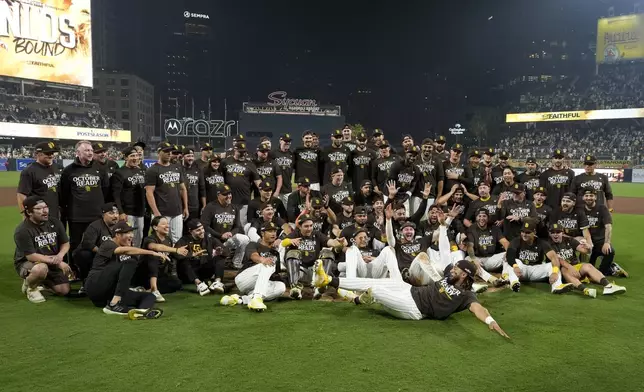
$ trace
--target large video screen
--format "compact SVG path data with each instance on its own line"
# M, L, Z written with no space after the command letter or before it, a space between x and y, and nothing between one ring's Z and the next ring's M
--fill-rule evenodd
M9 137L29 138L50 139L75 140L104 141L102 142L131 142L131 132L127 130L115 130L96 128L73 127L36 124L12 123L8 123L0 122L0 136Z
M596 59L597 63L607 63L625 60L631 60L644 58L644 22L644 15L640 14L634 14L601 19L598 22L597 38Z
M0 0L0 75L19 78L90 87L93 83L92 68L91 24L91 0L14 0L10 1Z

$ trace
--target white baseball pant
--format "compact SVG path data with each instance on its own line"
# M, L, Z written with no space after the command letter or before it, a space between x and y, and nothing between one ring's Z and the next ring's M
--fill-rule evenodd
M249 233L249 231L251 227L251 223L246 223L244 226L244 231L245 235L248 235Z
M412 286L405 282L392 279L377 279L355 278L339 278L339 287L347 290L360 291L366 291L371 288L372 295L376 302L381 304L385 310L393 316L401 319L412 320L421 320L423 316L412 297L411 292Z
M410 210L409 212L410 216L411 216L416 213L422 202L422 198L414 196L412 198L411 196ZM430 207L434 204L435 200L435 199L431 198L427 200L427 204L425 210L421 219L421 221L423 221L427 220L427 214L428 212Z
M288 205L288 198L292 192L291 193L281 194L280 194L278 198L280 199L285 207Z
M387 273L391 270L398 270L397 260L396 259L395 254L391 247L384 248L380 255L370 262L369 263L365 262L358 248L354 244L345 252L345 262L338 264L343 264L346 269L345 273L347 278L354 278L358 277L380 279L387 277ZM340 265L338 267L340 270Z
M246 205L240 205L238 206L239 210L239 217L240 223L243 228L246 224L249 223L247 219L248 208L248 204L244 204Z
M481 268L478 268L477 273L483 280L487 281L493 276L487 271L497 272L502 269L504 273L506 272L503 267L505 261L506 253L502 252L493 255L489 257L477 257L480 263ZM468 256L466 260L473 261L471 257ZM514 274L513 270L512 272L513 276Z
M260 295L264 300L268 301L273 300L279 297L286 291L286 285L282 282L270 281L270 277L275 271L275 266L269 266L262 264L257 264L254 266L246 269L240 273L235 278L235 283L242 294L249 295Z
M184 222L183 215L179 215L174 217L165 216L169 223L169 235L171 239L173 244L179 241L183 234L183 224ZM152 219L155 217L153 216L150 218Z
M134 237L132 242L133 246L138 247L142 246L143 233L144 223L144 217L131 216L129 214L127 217L127 223L131 226L137 228L134 232Z
M529 282L538 282L548 280L552 272L552 263L545 263L537 265L527 265L523 264L521 260L518 259L514 261L518 265L522 275L521 280ZM558 286L562 284L562 277L559 271L557 279L551 286L551 292ZM509 264L505 264L510 268ZM504 270L505 273L505 267Z
M233 264L235 268L240 269L242 266L244 256L246 248L250 241L246 235L240 234L235 234L224 243L224 246L234 252L233 259Z

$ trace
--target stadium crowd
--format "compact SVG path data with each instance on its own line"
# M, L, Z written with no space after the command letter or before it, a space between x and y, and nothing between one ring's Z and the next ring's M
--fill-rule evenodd
M474 295L491 285L519 292L523 281L547 281L555 295L573 291L595 299L598 291L590 283L601 286L604 296L627 290L607 280L607 276L628 276L616 262L612 239L613 196L607 177L595 171L596 158L592 154L584 155L585 173L576 176L564 163L566 152L557 146L549 151L553 164L538 172L533 157L526 160L527 171L520 174L508 165L509 152L491 149L470 150L465 160L462 144L447 146L445 136L416 143L410 135L402 135L402 150L394 152L379 129L369 138L346 127L331 134L331 145L320 150L318 136L306 131L298 142L288 134L281 135L278 146L265 139L251 154L241 134L224 158L214 154L208 143L198 151L162 142L157 146L158 162L146 170L141 164L142 142L122 150L123 168L105 159L105 147L82 141L76 144L76 161L60 172L50 165L59 149L53 141L36 145L36 162L21 172L17 206L26 218L16 229L15 270L24 281L22 290L31 302L44 302L43 288L65 296L70 292L69 280L78 279L82 285L78 294L85 295L105 312L135 319L157 318L163 313L156 306L185 285L194 285L199 296L228 293L219 302L225 306L243 305L254 311L266 310L266 302L283 296L300 300L305 286L312 286L314 300L337 297L362 305L378 302L396 317L417 320L424 318L444 319L454 312L468 310L500 335L506 334ZM236 270L234 284L224 281L225 267Z

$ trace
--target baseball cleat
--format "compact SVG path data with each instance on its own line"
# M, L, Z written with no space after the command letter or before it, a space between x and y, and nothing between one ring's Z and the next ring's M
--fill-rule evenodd
M313 300L318 300L321 298L324 291L320 288L315 287L317 288L314 289Z
M29 301L33 303L41 303L46 301L45 297L42 294L36 287L36 289L32 289L28 287L26 291L26 295Z
M263 299L259 296L255 296L255 297L251 299L249 304L247 305L248 309L253 310L258 312L262 312L266 310L267 308L265 304L263 303Z
M130 320L145 320L158 319L163 313L162 309L151 308L149 309L132 309L128 311L127 315Z
M562 284L564 283L562 283L551 289L552 294L561 294L569 292L574 288L572 284L568 283Z
M519 292L521 287L521 285L519 281L515 281L511 283L511 287L512 291L517 292Z
M596 298L597 294L597 290L593 288L587 288L583 290L583 294L592 298Z
M376 301L375 300L372 295L372 290L370 287L366 292L362 293L359 297L359 300L360 304L368 305L372 304Z
M204 296L210 294L210 290L209 290L207 285L203 282L202 282L197 285L197 290L200 296Z
M620 265L616 263L612 263L611 266L611 268L613 276L615 276L627 278L629 275Z
M159 303L167 301L165 299L158 290L156 290L151 293L155 296L155 302Z
M217 294L222 294L225 292L225 288L224 284L220 281L215 281L207 288L211 291Z
M626 292L626 288L622 286L616 285L615 282L604 287L602 294L605 295L609 295L621 293L625 293Z
M302 287L298 285L299 286L294 286L291 288L289 296L293 299L300 300L302 299Z
M488 287L486 284L477 283L473 283L472 285L472 289L471 290L478 294L478 293L482 293L486 291L487 291Z
M493 276L488 281L493 287L497 288L505 286L505 285L509 283L505 280L500 278L497 278Z
M318 259L314 265L314 271L311 285L318 288L326 287L330 283L331 279L327 274L324 269L322 261Z
M242 303L241 297L237 294L233 294L231 295L227 295L223 296L220 300L220 305L225 306L234 306Z
M346 290L344 289L338 288L337 291L338 296L345 300L349 301L353 301L357 296L353 291Z

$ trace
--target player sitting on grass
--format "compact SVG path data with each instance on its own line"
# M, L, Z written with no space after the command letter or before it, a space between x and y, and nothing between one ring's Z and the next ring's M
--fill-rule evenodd
M567 238L563 236L563 228L556 223L551 225L549 229L550 233L549 243L560 258L561 270L564 280L571 284L585 295L595 298L597 294L596 289L586 287L585 282L592 282L604 286L603 295L608 295L625 292L626 288L618 285L609 283L605 276L590 263L580 263L577 257L576 252L587 255L590 251L586 245L582 244L574 238Z
M280 263L279 254L274 245L277 238L278 227L273 222L266 222L261 229L261 238L259 242L251 242L247 248L241 272L235 278L235 282L240 292L245 296L240 298L238 295L225 296L219 301L223 305L233 306L239 303L247 304L249 309L257 311L263 311L267 308L263 301L268 301L276 299L282 295L286 290L286 286L283 282L270 280L273 275L280 267Z
M551 293L558 294L568 292L574 287L569 283L563 284L561 276L559 258L555 252L546 241L541 240L535 236L536 224L535 220L527 220L523 224L519 237L511 241L506 254L506 263L513 263L512 267L519 280L530 282L536 282L548 280L551 285ZM512 290L518 292L520 288L519 282L514 280L508 276Z
M495 331L503 337L509 338L490 314L477 300L476 295L470 290L477 269L470 261L462 260L453 265L449 265L444 272L445 277L437 281L430 280L427 285L416 287L402 281L389 279L341 278L330 277L325 271L321 263L316 262L312 284L317 287L324 287L329 286L343 289L365 291L361 296L352 299L357 304L368 305L374 303L380 303L386 311L395 317L402 319L411 320L431 319L444 320L452 314L468 309L481 321L486 323L490 329Z
M145 250L131 246L135 228L124 222L118 222L113 229L114 237L110 240L103 242L99 248L86 281L85 288L89 298L96 307L103 307L104 314L115 315L126 315L133 319L143 319L158 318L163 314L161 310L152 308L156 299L152 293L146 292L137 292L130 290L132 279L139 263L138 255L147 255L169 260L168 256L162 253Z

